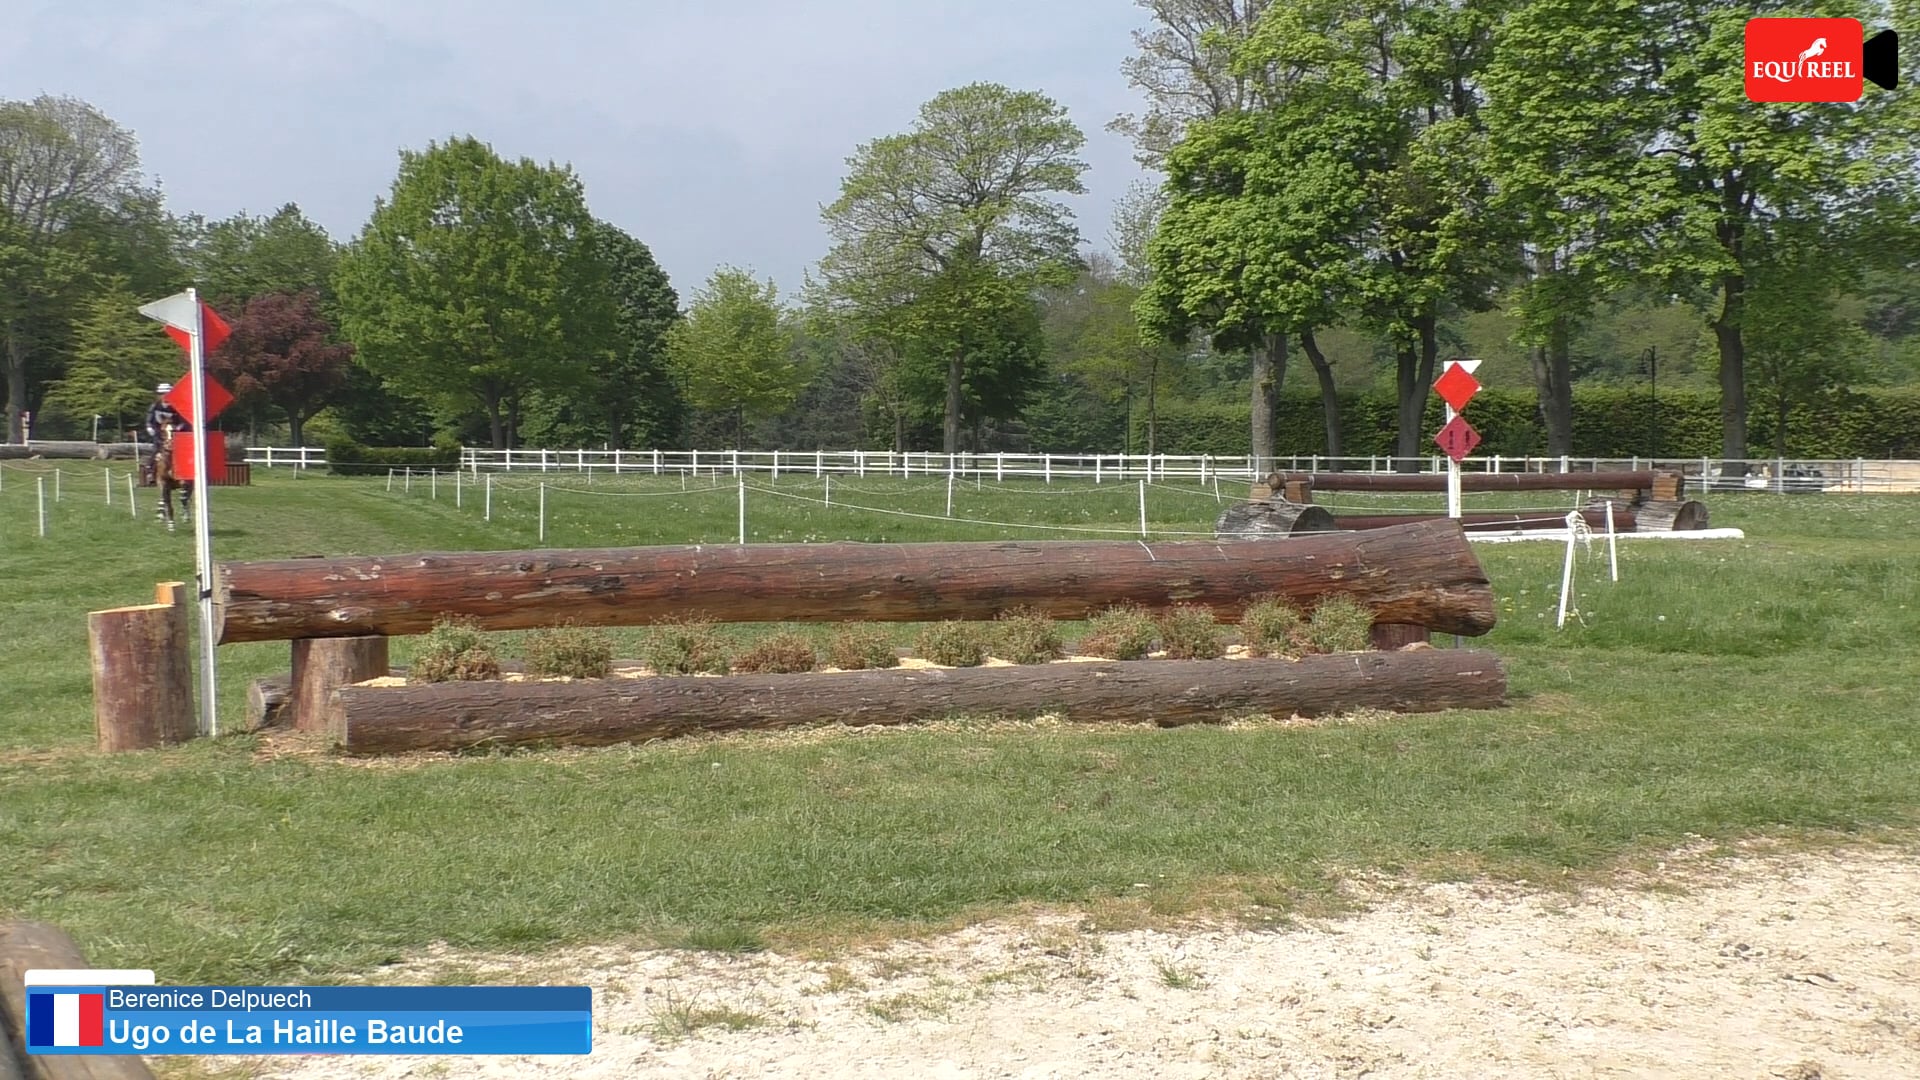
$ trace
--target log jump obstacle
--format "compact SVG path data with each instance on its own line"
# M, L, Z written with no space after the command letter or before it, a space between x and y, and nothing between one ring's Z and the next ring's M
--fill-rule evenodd
M38 922L0 920L0 1080L155 1080L152 1072L139 1055L30 1055L26 1053L28 1032L15 1025L23 1023L28 1004L24 975L30 970L70 970L91 968L73 938L56 926Z
M256 684L249 698L260 719L276 714L298 729L325 732L350 754L523 742L609 743L688 731L821 722L900 723L948 712L1061 712L1074 719L1186 723L1231 711L1311 715L1367 705L1413 711L1502 704L1506 678L1497 656L1472 650L1342 654L1287 660L1089 662L950 670L899 669L778 675L356 686L389 673L387 638L424 633L443 617L464 617L489 632L555 626L641 626L699 615L722 623L990 620L1015 607L1077 620L1124 602L1160 612L1179 604L1204 604L1231 622L1260 594L1275 594L1306 610L1333 596L1346 596L1372 612L1376 645L1423 639L1432 631L1477 637L1493 628L1496 606L1490 585L1459 524L1441 519L1361 532L1333 531L1272 543L1096 541L721 545L412 554L218 563L212 577L217 642L289 641L292 678Z
M1227 509L1215 526L1221 536L1290 535L1333 528L1350 530L1384 528L1421 520L1444 519L1446 514L1360 513L1334 515L1314 504L1314 492L1444 493L1447 476L1433 474L1323 473L1277 471L1253 486L1250 503ZM1612 492L1591 498L1579 511L1590 528L1604 530L1610 505L1616 532L1698 531L1708 528L1708 510L1702 502L1685 499L1683 474L1649 469L1552 473L1467 473L1460 476L1463 492L1566 491ZM1470 532L1507 532L1541 523L1540 515L1510 512L1467 513L1458 520Z

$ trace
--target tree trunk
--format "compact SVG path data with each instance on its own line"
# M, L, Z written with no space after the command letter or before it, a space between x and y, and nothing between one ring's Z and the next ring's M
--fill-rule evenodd
M184 583L174 582L157 585L155 604L90 612L88 618L98 748L108 752L145 749L180 744L192 739L197 732L190 659L191 638Z
M1330 531L1337 527L1334 515L1323 507L1306 503L1290 502L1283 498L1252 500L1230 504L1215 522L1215 534L1223 539L1268 539Z
M1327 454L1331 460L1330 471L1339 471L1341 467L1340 458L1343 453L1343 442L1340 403L1333 373L1327 360L1317 345L1313 330L1309 328L1301 333L1301 343L1315 373L1321 397Z
M814 724L892 725L968 716L1056 714L1076 722L1178 724L1221 721L1236 713L1310 717L1368 708L1408 712L1495 708L1504 703L1507 679L1498 655L1480 650L1425 650L1322 655L1288 659L1102 661L987 668L895 669L807 674L505 682L457 682L386 688L345 688L336 695L329 728L348 753L367 754L524 744L603 745L717 731L781 728Z
M1291 538L1284 544L1222 544L1212 541L1071 541L948 543L706 545L603 549L472 552L218 563L214 577L219 642L425 633L440 616L470 616L487 630L529 629L573 619L586 626L632 626L699 610L719 622L985 620L1025 604L1057 618L1081 619L1122 601L1160 610L1184 602L1211 605L1233 619L1251 596L1271 591L1310 609L1325 595L1346 594L1387 621L1414 622L1452 633L1479 635L1494 625L1494 599L1486 576L1458 524L1439 520L1356 536L1327 534Z
M21 413L26 409L27 395L27 357L22 325L16 320L8 325L6 361L7 409L7 442L24 443L24 433Z
M289 436L292 443L296 448L304 446L304 423L307 416L299 410L288 410Z
M1723 276L1721 283L1723 307L1712 325L1718 347L1723 441L1723 476L1745 476L1744 460L1748 455L1743 321L1746 283L1744 275L1744 227L1750 205L1741 176L1726 172L1721 179L1722 212L1715 235L1736 269Z
M508 397L507 447L518 447L520 443L518 432L518 428L521 412L521 402L517 391Z
M952 454L958 452L963 393L964 357L957 353L949 359L948 365L943 437L943 449L945 453Z
M490 434L493 450L504 450L507 446L500 396L495 393L489 393L484 400L490 424Z
M292 644L291 683L291 725L298 730L319 730L324 727L326 705L333 691L343 686L388 675L390 671L388 639L379 635L344 638L315 638L295 640Z
M153 1080L153 1074L140 1055L26 1055L24 1032L14 1031L10 1040L6 1031L27 1014L28 1001L23 979L28 970L77 970L92 967L72 937L51 923L0 920L0 1018L0 1058L17 1053L27 1080Z
M620 419L621 408L617 404L608 406L608 444L611 449L617 450L624 449L622 427Z
M1250 450L1254 475L1262 474L1272 466L1274 455L1274 417L1277 395L1284 373L1287 356L1285 338L1280 335L1263 334L1252 352L1250 419Z
M1418 355L1413 342L1402 341L1396 353L1396 435L1393 468L1398 472L1419 472L1419 462L1415 459L1418 453L1418 442L1425 396L1418 390Z
M893 440L892 451L897 454L903 452L904 446L905 413L903 408L897 406L893 407Z

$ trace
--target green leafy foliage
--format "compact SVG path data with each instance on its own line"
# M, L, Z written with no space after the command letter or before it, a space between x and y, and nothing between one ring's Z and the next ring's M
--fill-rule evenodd
M1251 656L1292 656L1301 651L1301 638L1307 622L1295 607L1282 597L1268 595L1257 598L1245 608L1240 623L1243 643Z
M1195 604L1181 604L1175 606L1159 618L1158 625L1161 640L1168 657L1174 659L1217 659L1225 654L1224 635L1210 606Z
M1315 607L1305 629L1304 640L1314 651L1325 653L1364 651L1370 648L1373 613L1368 609L1345 595L1337 595L1323 600Z
M428 683L490 680L500 678L500 667L496 650L488 637L473 620L462 618L441 618L421 639L408 670L408 681Z
M813 672L819 665L819 655L814 640L799 632L783 631L758 640L739 654L733 662L733 669L737 672L779 674Z
M733 644L718 632L711 621L703 618L691 618L653 627L642 644L641 659L659 675L726 674L731 666L734 651Z
M759 282L748 271L724 267L714 272L703 289L696 293L689 314L666 333L667 352L688 403L735 416L735 446L743 444L746 419L770 414L792 404L806 383L806 373L780 304L778 289L772 281Z
M611 637L602 629L568 623L557 627L537 629L526 634L521 647L529 672L541 676L561 676L580 679L606 678L612 671L613 647Z
M1146 657L1151 650L1159 629L1154 617L1144 609L1134 605L1115 605L1095 615L1088 623L1088 632L1078 645L1078 651L1084 655L1123 660L1136 660Z
M935 664L950 667L972 667L982 664L988 655L988 635L980 623L956 620L936 623L925 627L916 638L915 649L923 658Z
M993 655L1016 664L1035 664L1049 662L1064 655L1064 648L1057 622L1050 616L1035 610L1023 608L1003 613L996 619Z
M828 641L827 656L831 666L844 670L882 669L897 667L900 659L889 636L880 628L869 624L851 623L837 627Z
M326 448L327 466L330 474L346 476L383 475L393 469L438 470L443 472L458 470L462 449L456 441L442 439L432 447L369 447L342 435L328 441Z

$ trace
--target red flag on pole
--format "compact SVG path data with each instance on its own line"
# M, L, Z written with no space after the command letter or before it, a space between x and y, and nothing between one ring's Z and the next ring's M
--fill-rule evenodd
M201 307L203 323L203 355L211 355L230 335L230 328L211 307L202 302ZM165 328L166 332L185 351L191 350L189 329L169 323Z

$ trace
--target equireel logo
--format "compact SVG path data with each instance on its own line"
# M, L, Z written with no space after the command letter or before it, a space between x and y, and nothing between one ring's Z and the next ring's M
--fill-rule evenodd
M1889 29L1866 41L1860 21L1847 18L1759 18L1748 21L1745 28L1745 93L1755 102L1853 102L1861 97L1865 78L1890 91L1897 83L1897 35Z

